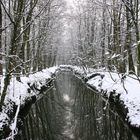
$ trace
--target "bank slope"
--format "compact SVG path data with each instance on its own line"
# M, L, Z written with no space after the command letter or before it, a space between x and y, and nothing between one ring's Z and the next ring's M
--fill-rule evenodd
M124 105L124 106L128 111L125 118L128 123L133 127L140 129L140 82L138 77L134 75L128 75L126 74L124 75L113 72L107 72L103 70L91 69L90 68L88 69L87 70L81 67L67 65L63 65L62 64L61 69L68 69L72 70L75 74L82 78L89 86L95 89L100 93L101 93L108 98L110 98L110 96L115 96L113 97L119 99L119 102Z
M52 68L45 69L39 72L33 73L35 74L30 74L29 77L22 76L21 78L21 82L18 82L15 77L12 78L9 85L7 90L7 94L4 101L5 105L2 107L2 111L0 113L0 139L2 139L8 136L9 135L8 139L12 139L17 132L17 127L16 129L18 115L22 112L21 110L33 102L34 102L39 98L42 96L43 90L45 90L49 89L55 73L57 69L57 67L50 67ZM2 80L1 78L1 91L3 90L4 76Z

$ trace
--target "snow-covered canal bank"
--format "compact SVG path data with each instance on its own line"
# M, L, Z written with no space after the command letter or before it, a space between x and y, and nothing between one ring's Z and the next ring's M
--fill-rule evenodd
M35 101L39 99L43 96L42 93L43 91L48 89L51 88L51 84L53 80L54 73L56 72L57 67L50 67L52 68L45 69L39 72L33 73L35 74L30 74L29 77L24 77L26 76L21 77L21 82L17 81L15 76L12 78L8 87L7 94L5 100L5 104L3 107L1 112L0 113L0 139L4 139L8 136L7 140L8 139L14 139L14 135L16 135L18 131L17 127L18 119L19 116L26 116L27 113L31 106ZM4 76L1 80L1 92L3 88L4 78Z
M55 81L54 82L54 87L50 91L45 93L44 97L35 104L32 108L27 118L24 122L24 127L21 134L17 138L17 140L30 139L35 139L33 140L41 139L39 140L45 139L45 140L49 139L58 140L88 140L92 139L98 140L103 139L110 140L114 139L119 140L119 139L128 140L136 140L138 139L123 120L116 112L116 110L113 104L108 104L102 99L101 95L95 93L90 89L86 87L84 83L83 83L70 72L62 72L58 73Z
M3 110L0 114L0 128L1 132L0 135L2 138L5 133L12 131L9 138L13 137L18 132L17 125L18 120L17 119L18 114L23 115L24 111L21 112L22 108L26 107L26 102L28 99L32 101L38 99L42 98L42 93L51 86L47 83L51 80L56 79L54 88L50 91L54 96L51 98L43 94L43 98L48 98L48 106L51 107L50 111L44 111L48 114L44 114L43 108L39 109L37 105L33 111L33 114L30 116L31 122L33 121L31 116L36 117L35 110L42 111L38 113L47 116L54 110L54 114L51 114L50 117L53 118L51 115L55 117L53 122L57 123L57 119L60 115L63 121L62 122L63 130L60 134L70 139L79 139L74 135L78 135L82 132L76 132L79 134L74 134L72 130L79 131L74 127L77 127L77 119L74 117L79 117L81 121L81 119L90 117L92 120L92 117L96 118L101 124L99 126L94 123L93 124L98 130L104 123L108 125L112 125L110 129L116 129L113 131L108 133L113 133L114 138L114 131L119 128L114 128L115 123L109 122L104 122L104 119L110 120L112 118L109 116L112 112L114 118L118 119L114 121L119 125L116 127L122 127L123 124L125 130L129 131L133 140L134 136L128 127L126 122L129 122L130 126L137 128L138 133L140 130L140 97L139 93L140 89L140 85L138 77L131 75L122 75L115 73L111 73L99 70L89 69L88 70L78 67L65 65L57 67L53 67L31 75L29 77L25 77L21 78L22 82L17 82L15 78L12 78L10 86L8 88L8 92L5 101L6 105ZM94 102L91 100L86 98L89 94L86 90L85 84L89 86L96 90L96 94L92 91L88 89L91 94L95 94L98 102ZM64 110L57 116L56 107L51 101L56 102L56 104ZM107 100L101 99L102 96L109 98L114 96L113 103L111 103ZM80 114L83 110L85 106L89 112L91 111L92 116L89 115L90 113L86 113ZM57 75L57 73L61 73L61 71L71 71L71 74L67 73L69 75L63 74ZM80 108L78 112L73 108L77 103ZM83 79L84 84L76 78L73 78L76 76ZM95 130L91 125L90 133ZM38 121L42 120L42 116L38 116ZM85 128L90 126L86 126L90 124L85 124ZM3 129L3 126L6 126L6 129ZM123 105L123 109L119 104ZM45 130L47 126L43 126ZM116 132L120 133L120 129ZM120 134L120 138L124 134ZM88 110L89 105L91 110ZM121 120L121 125L118 124ZM1 87L3 84L1 80ZM80 93L85 95L83 97ZM90 122L97 122L95 120ZM96 111L92 112L92 109ZM8 113L12 111L12 114ZM81 106L86 103L86 105ZM51 120L46 120L49 122ZM81 116L84 114L84 117ZM84 91L80 90L84 89ZM55 99L55 95L57 98ZM78 102L82 102L79 104Z
M134 75L129 75L125 74L123 75L118 73L112 72L108 72L103 70L91 69L85 70L85 69L73 66L61 66L61 70L62 68L66 69L66 67L74 72L74 74L80 78L82 78L86 83L88 85L104 96L106 96L108 100L111 97L113 97L114 102L119 102L120 105L120 103L127 109L126 118L125 118L128 123L133 127L140 129L140 79L138 76Z

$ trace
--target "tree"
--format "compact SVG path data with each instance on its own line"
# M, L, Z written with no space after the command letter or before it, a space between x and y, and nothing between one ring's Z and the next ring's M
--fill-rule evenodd
M105 9L106 4L106 0L103 0L103 5L102 18L103 19L102 23L103 21L102 25L102 29L101 29L103 33L102 33L101 37L102 41L101 39L102 54L102 67L106 66L105 65L105 46L106 32L106 7Z
M76 18L77 22L77 37L78 47L80 43L79 52L79 54L83 54L80 56L82 61L85 61L86 64L89 64L88 62L92 60L92 64L101 67L105 67L110 70L115 70L118 72L123 73L127 72L128 69L129 73L131 71L135 72L134 65L135 64L134 57L137 57L137 60L139 61L140 56L139 47L139 27L138 29L139 22L138 18L139 12L138 8L139 6L139 2L138 0L134 1L130 0L126 1L126 0L111 0L101 1L103 2L96 0L87 0L82 2L78 1L77 2L77 15L75 15L79 18ZM132 51L132 47L136 40L137 44L137 55L133 49ZM139 69L139 62L138 63L137 61L138 67ZM134 35L136 39L133 38ZM89 65L91 68L91 62L90 65ZM93 10L96 9L95 11Z
M126 8L126 10L127 14L130 14L128 15L130 19L131 19L134 26L136 39L137 49L137 74L140 75L140 44L139 39L140 41L139 26L139 15L138 17L139 13L139 0L134 0L136 1L130 0L122 0Z
M5 16L5 20L8 25L9 23L9 26L7 26L7 31L5 31L5 43L3 47L6 51L5 56L6 67L4 83L3 91L2 91L0 107L1 108L4 103L5 98L7 91L8 86L10 82L12 76L16 77L16 79L20 82L20 78L22 74L30 75L29 74L29 73L37 70L42 70L46 65L47 61L45 61L45 57L47 53L47 48L54 45L57 46L54 38L61 34L60 33L58 29L58 28L63 29L60 26L62 18L62 13L64 10L64 3L63 1L55 0L39 0L41 1L35 0L19 0L7 1L1 0L0 3L0 18L2 19L4 14ZM0 25L0 42L2 37L4 38L1 33L2 21L0 19L1 24ZM0 71L2 71L1 67L1 63L0 66ZM50 40L53 41L49 45ZM6 37L8 33L9 33L8 37ZM54 56L53 58L53 63L54 61ZM34 60L36 59L36 56L38 60ZM2 9L3 11L3 15L2 14ZM56 55L56 49L54 52L55 52ZM1 46L0 44L0 48L1 50Z
M126 29L126 33L125 46L126 49L128 54L128 65L129 71L135 73L135 71L133 59L131 47L131 41L132 43L131 34L132 25L131 22L131 15L129 10L127 6L126 8L126 25L127 23L126 27L127 25Z
M0 52L2 52L2 12L1 3L0 6ZM0 75L2 75L2 54L0 54Z

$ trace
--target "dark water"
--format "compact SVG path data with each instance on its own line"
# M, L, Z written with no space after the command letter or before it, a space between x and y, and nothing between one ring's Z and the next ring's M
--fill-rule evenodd
M91 90L84 85L79 79L74 76L69 72L63 72L58 75L54 83L54 87L50 91L46 93L44 97L37 102L32 108L28 116L24 122L24 127L20 135L15 139L20 140L138 140L128 127L118 115L114 111L110 109L109 104L107 106L105 101L97 94L96 94Z

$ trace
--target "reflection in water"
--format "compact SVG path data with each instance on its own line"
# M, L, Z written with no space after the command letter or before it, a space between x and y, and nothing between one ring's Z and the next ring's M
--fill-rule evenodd
M33 106L28 116L24 122L24 127L21 133L16 139L19 140L138 140L131 131L118 115L114 111L109 109L109 105L105 109L105 103L100 96L94 93L89 89L78 79L66 71L65 73L59 74L55 82L54 88L49 91L46 95Z
M63 95L64 101L65 101L69 102L70 100L69 95L65 94Z

